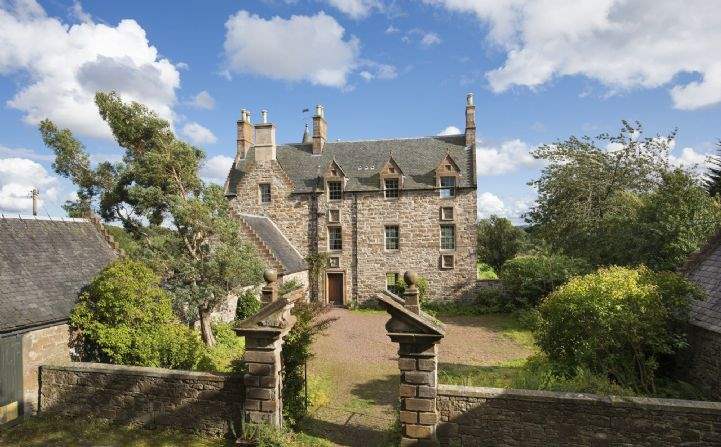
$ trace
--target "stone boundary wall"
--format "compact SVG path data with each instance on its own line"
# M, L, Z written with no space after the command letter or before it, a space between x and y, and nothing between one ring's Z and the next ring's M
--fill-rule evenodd
M646 398L623 398L586 394L439 385L437 392L437 406L440 416L437 432L441 446L568 446L581 447L642 446L665 447L684 445L699 447L721 446L721 402L709 402Z
M170 428L207 435L222 436L229 432L232 423L237 427L240 420L243 395L243 378L224 374L90 363L72 363L64 366L43 365L40 369L40 412L49 412L71 417L82 417L87 415L121 424L146 428Z

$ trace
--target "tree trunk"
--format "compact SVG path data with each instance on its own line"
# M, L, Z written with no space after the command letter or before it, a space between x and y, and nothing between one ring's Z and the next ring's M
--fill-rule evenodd
M215 340L214 336L212 332L211 321L211 310L204 306L200 306L199 309L200 323L202 340L206 346L211 347L215 346Z

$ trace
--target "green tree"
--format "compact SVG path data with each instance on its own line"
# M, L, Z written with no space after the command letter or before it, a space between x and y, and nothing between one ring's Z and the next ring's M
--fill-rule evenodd
M522 229L514 226L508 219L493 215L488 218L480 220L477 226L477 254L478 260L492 266L497 273L505 261L514 257L519 251L523 245L526 234Z
M134 102L127 105L116 93L97 92L95 100L101 116L109 125L119 146L124 149L123 161L116 163L105 162L92 169L85 147L66 129L58 129L49 119L40 123L40 131L46 145L54 151L56 158L53 166L56 172L72 180L78 187L78 200L66 205L74 213L85 213L97 206L99 214L108 222L118 221L143 247L143 256L162 274L165 286L172 292L177 310L188 320L200 319L203 342L210 346L215 345L210 320L211 313L234 289L260 281L261 266L251 248L239 240L237 222L230 216L228 204L221 188L216 185L204 185L197 172L204 159L203 151L177 139L167 122L143 105Z
M658 189L642 197L642 205L638 212L638 222L634 229L638 234L634 239L639 252L637 261L657 270L674 270L684 264L689 254L699 249L710 236L716 232L721 222L721 208L718 198L711 198L698 180L682 170L677 169L664 174Z
M595 139L571 137L567 140L540 147L533 154L535 158L545 160L547 164L538 179L529 183L538 189L538 200L526 217L533 233L550 244L552 249L574 257L586 259L594 265L635 265L648 262L656 268L673 268L684 257L697 248L708 235L717 209L688 173L673 169L669 163L669 152L675 133L666 136L644 137L641 125L637 123L633 125L624 121L620 134L613 136L605 134ZM655 252L660 244L664 247L661 254ZM661 216L665 212L670 212L671 216ZM690 200L684 194L691 194Z
M139 261L121 260L112 264L97 276L80 295L79 300L71 314L71 324L82 331L83 346L82 353L85 360L131 365L190 369L196 365L201 356L203 346L197 334L178 321L172 311L171 298L165 290L160 287L160 278L149 268Z
M717 196L721 195L721 139L717 144L717 154L708 158L711 165L708 169L705 185L708 192L711 196Z

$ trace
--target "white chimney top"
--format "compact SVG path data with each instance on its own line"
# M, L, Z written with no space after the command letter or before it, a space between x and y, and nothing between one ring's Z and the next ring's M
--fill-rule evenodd
M265 124L266 123L268 122L267 117L268 119L268 111L266 110L261 110L261 122Z
M467 96L467 106L473 106L474 104L474 97L473 93L468 93Z
M318 116L323 117L324 113L324 110L322 105L316 105L316 110L315 115Z

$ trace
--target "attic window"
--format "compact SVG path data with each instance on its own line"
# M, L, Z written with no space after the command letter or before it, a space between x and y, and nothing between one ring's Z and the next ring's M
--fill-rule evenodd
M342 186L341 182L337 181L327 181L328 197L329 200L342 200Z
M455 196L456 177L452 176L444 176L440 178L440 198L450 198Z
M261 203L270 203L272 199L271 192L271 185L268 183L260 183L259 186L260 199Z
M452 166L450 164L446 164L445 167L447 171L452 171Z
M384 194L385 198L399 198L399 180L396 178L389 178L384 180Z

